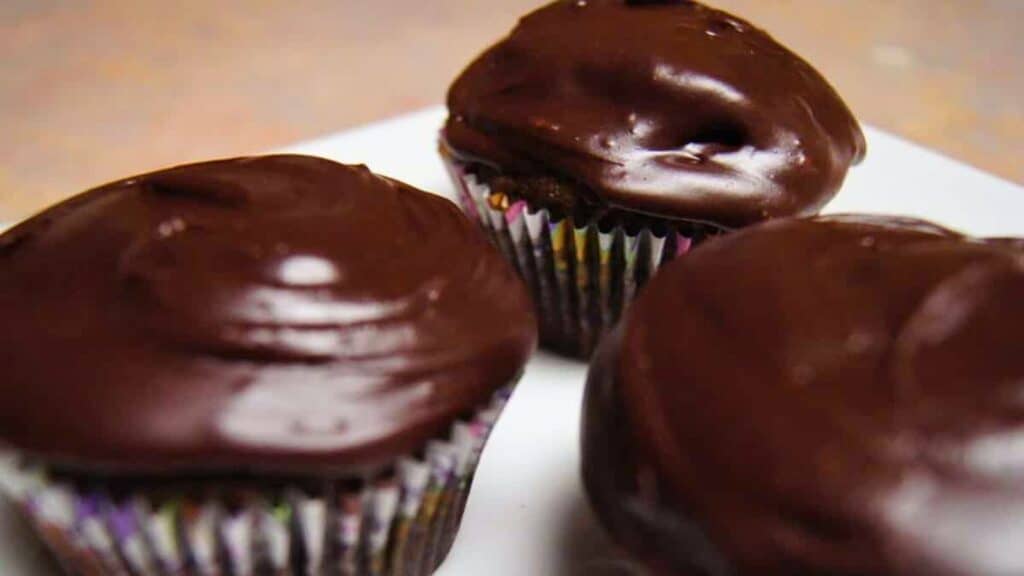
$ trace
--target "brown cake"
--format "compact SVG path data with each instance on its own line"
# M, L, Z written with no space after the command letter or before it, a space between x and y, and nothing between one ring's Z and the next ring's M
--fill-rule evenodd
M582 449L583 480L598 516L623 547L658 574L761 576L765 575L990 576L1024 572L1022 517L1024 513L1024 456L1019 447L1024 421L1024 340L1017 334L1024 321L1024 249L1009 242L967 238L926 222L892 218L847 216L770 222L716 240L662 270L594 356L586 391Z
M448 201L358 167L305 156L267 156L196 164L129 178L83 193L0 235L0 365L0 441L17 451L23 461L15 497L71 573L96 574L319 574L329 566L340 574L428 574L445 558L483 442L535 344L535 326L526 292L510 267L470 220Z
M525 16L511 33L476 59L454 82L448 96L449 116L441 137L441 151L462 194L464 208L487 228L530 285L539 310L542 343L572 355L588 356L600 335L612 326L637 290L660 265L688 251L706 238L770 218L814 214L839 190L849 166L862 158L866 146L858 124L832 87L807 63L747 21L692 1L560 0Z

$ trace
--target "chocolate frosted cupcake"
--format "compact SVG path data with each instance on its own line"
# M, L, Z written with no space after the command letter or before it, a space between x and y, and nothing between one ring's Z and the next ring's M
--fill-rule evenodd
M9 488L70 573L200 575L428 574L443 559L455 533L480 449L536 342L528 295L505 260L450 202L356 167L305 156L268 156L190 165L112 183L73 198L0 235L0 365L0 437L21 459Z
M595 355L586 391L582 450L584 484L601 520L623 546L658 573L715 576L782 575L979 576L1023 574L1024 458L1019 445L1024 422L1024 347L1019 332L1024 323L1024 249L1009 242L969 239L925 222L890 218L839 217L772 222L719 239L661 271Z
M707 237L773 217L814 214L838 191L849 166L862 158L866 146L857 122L832 88L812 67L756 27L727 13L687 1L559 0L524 17L511 34L474 61L453 84L448 95L449 116L440 145L468 213L477 217L529 283L539 308L542 343L571 354L588 355L600 334L613 325L638 288L662 264L686 252Z

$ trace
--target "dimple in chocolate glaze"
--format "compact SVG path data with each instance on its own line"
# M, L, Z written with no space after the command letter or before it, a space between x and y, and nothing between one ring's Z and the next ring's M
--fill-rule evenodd
M583 470L586 487L606 525L633 551L666 573L743 576L753 574L992 576L1024 572L1022 517L1024 513L1024 360L1024 346L1018 332L1024 321L1024 251L1010 242L973 240L916 220L843 217L773 222L718 239L659 274L596 356L588 384L583 431Z
M727 226L739 226L772 217L814 213L838 191L850 164L858 162L865 154L865 142L857 122L829 84L805 62L746 21L694 2L627 2L623 0L561 0L526 16L509 36L479 57L454 83L448 97L449 114L442 143L457 159L489 165L507 173L548 174L582 184L601 205L662 217L704 220Z
M451 421L485 402L496 388L513 381L534 346L534 326L526 295L512 271L452 203L359 168L304 156L269 156L197 164L133 178L92 190L33 218L0 237L0 311L5 323L0 342L4 378L0 382L0 437L14 447L55 464L103 472L155 474L233 469L330 474L369 470L444 432Z

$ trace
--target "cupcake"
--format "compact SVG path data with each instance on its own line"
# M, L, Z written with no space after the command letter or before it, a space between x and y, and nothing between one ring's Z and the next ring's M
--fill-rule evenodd
M601 334L612 327L637 290L659 266L685 253L709 237L770 218L814 214L837 192L849 167L865 154L865 142L858 124L834 90L811 66L756 27L729 14L689 1L560 0L527 15L509 35L474 61L453 84L448 95L449 114L439 145L467 212L479 221L528 282L538 309L542 344L571 355L588 356Z
M603 524L626 550L657 574L766 575L981 576L1023 574L1024 456L1020 449L1024 417L1024 346L1018 332L1024 321L1024 252L1019 245L967 238L926 222L894 218L850 216L773 221L715 240L661 271L594 356L586 391L582 431L582 473L588 495Z
M427 575L443 560L455 534L480 450L536 342L529 297L510 266L454 204L366 170L312 157L287 155L233 159L190 165L122 180L81 194L0 235L0 355L2 359L0 439L19 461L6 487L69 573L101 575Z

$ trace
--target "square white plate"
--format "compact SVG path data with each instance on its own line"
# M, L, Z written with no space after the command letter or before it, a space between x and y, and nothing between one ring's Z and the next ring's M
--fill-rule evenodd
M578 478L578 422L586 365L540 352L530 363L521 384L496 429L483 456L456 545L438 574L442 576L607 575L631 573L615 556L589 511ZM869 154L864 164L853 169L840 195L827 207L826 212L893 213L923 217L976 235L1024 235L1024 189L879 131L868 128ZM423 189L451 196L452 190L436 152L436 136L444 116L443 108L430 109L289 147L288 151L324 156L348 163L365 163L375 171L398 178ZM57 574L52 563L6 504L0 508L0 573L34 576Z

